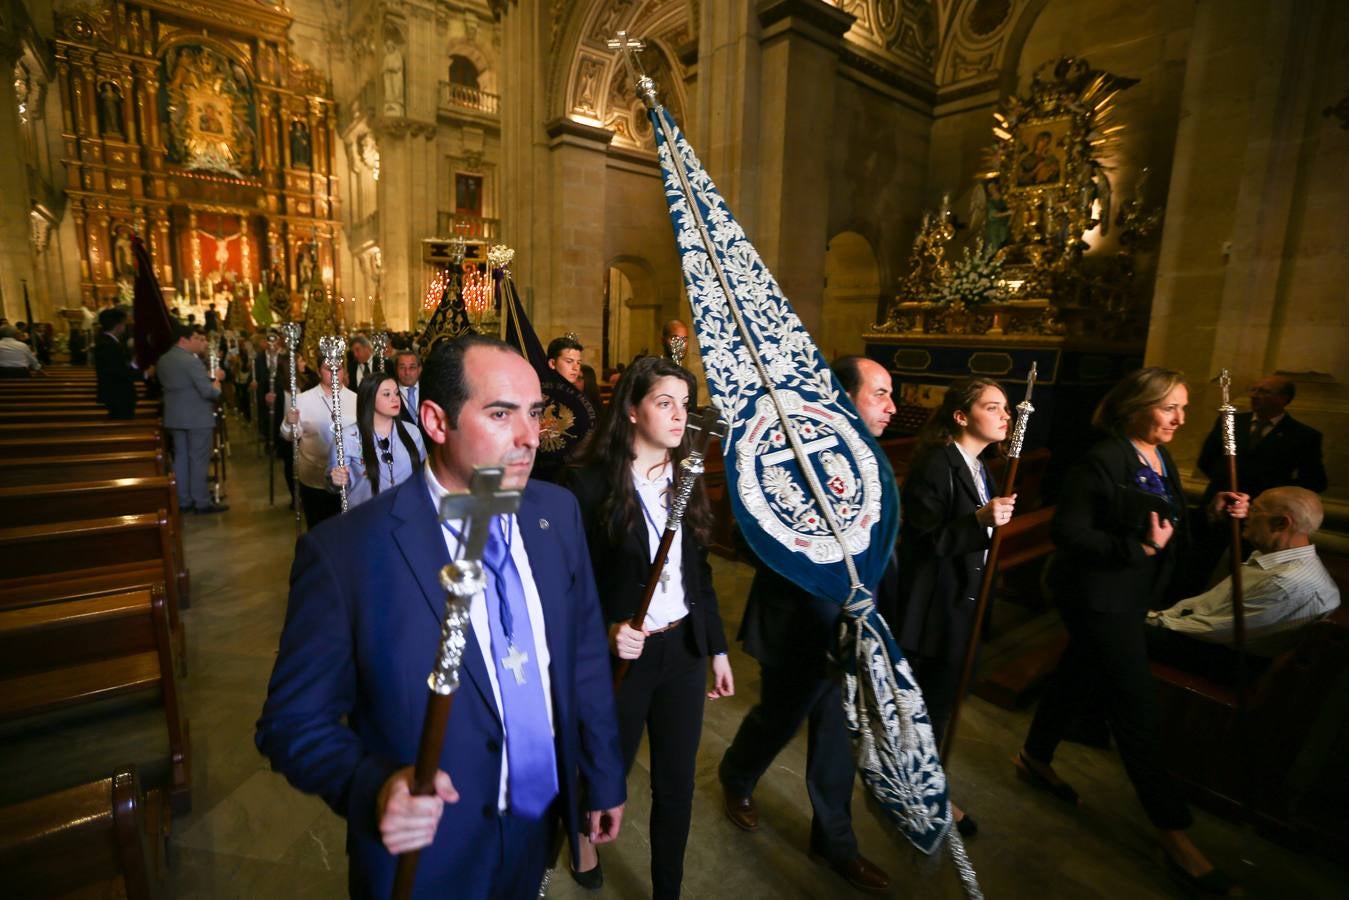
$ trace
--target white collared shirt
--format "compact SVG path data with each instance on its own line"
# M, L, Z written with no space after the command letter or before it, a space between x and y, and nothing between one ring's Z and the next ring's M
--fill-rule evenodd
M299 462L296 476L304 486L325 491L328 487L329 451L334 442L332 399L320 385L298 394L296 407L299 412L299 423L293 428L283 420L280 426L281 438L291 442L297 429L299 434ZM357 400L355 393L344 387L340 395L340 418L343 429L355 423ZM289 391L283 395L283 413L289 409ZM344 441L344 452L348 455L359 452L359 448L346 446Z
M689 609L686 600L682 577L682 523L670 545L663 572L667 580L657 586L643 624L648 631L662 628L688 615ZM666 526L667 508L673 489L670 463L668 462L649 480L634 469L633 480L644 520L648 546L649 561L654 559Z
M540 599L516 518L512 514L509 528L514 538L510 543L511 556L522 581L533 637L533 654L538 664L551 732L556 736L556 726L551 695L550 658L546 637L546 628ZM470 600L470 622L488 674L499 720L505 723L500 689L496 668L492 655L490 628L484 594L480 593ZM508 808L508 746L511 736L507 733L503 741L501 770L498 797L498 811L505 812ZM428 463L423 466L423 476L438 518L441 500L450 493L438 482ZM450 529L442 526L441 531L451 559L459 558L460 543ZM462 533L463 520L452 520L448 523L455 532ZM484 565L490 588L492 575Z
M953 442L953 446L957 449L970 472L981 507L988 504L991 499L988 495L988 488L984 478L984 469L982 461L967 452L959 442ZM993 531L992 527L986 527L986 532L990 539ZM984 555L985 561L989 551L985 550Z
M1337 608L1340 602L1339 589L1319 559L1314 544L1269 553L1253 552L1242 568L1244 619L1249 651L1268 656L1281 652L1289 642L1278 637L1318 619ZM1205 593L1181 601L1172 607L1150 617L1151 623L1209 642L1226 643L1231 642L1233 627L1232 581L1230 576Z

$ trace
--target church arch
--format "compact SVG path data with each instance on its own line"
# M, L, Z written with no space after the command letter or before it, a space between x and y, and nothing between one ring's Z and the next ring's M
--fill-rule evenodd
M825 257L825 283L822 306L822 320L819 347L829 360L844 354L863 353L864 345L861 336L876 320L881 287L881 270L871 242L859 231L845 230L834 235L828 242Z
M606 269L606 292L608 307L607 356L609 366L630 362L637 353L658 353L660 346L660 331L666 319L673 317L663 307L656 285L653 266L641 257L621 255L609 260Z
M458 39L450 42L445 49L445 71L450 81L454 81L452 73L456 56L470 64L475 71L476 83L475 87L482 92L499 94L497 73L489 56L476 44L468 40Z
M629 72L620 54L607 48L607 42L620 29L647 42L642 59L647 72L656 80L664 103L679 120L686 103L684 80L676 51L691 41L690 6L681 0L592 0L577 5L566 18L554 23L552 66L545 79L550 118L567 118L614 131L616 144L650 147L649 129L639 100L635 97Z

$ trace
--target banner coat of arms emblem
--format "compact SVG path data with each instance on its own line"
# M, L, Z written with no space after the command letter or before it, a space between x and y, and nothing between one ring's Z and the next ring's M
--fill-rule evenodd
M876 608L872 592L891 560L899 525L899 497L889 462L864 425L802 324L667 110L658 103L654 82L643 75L636 88L649 110L670 214L711 397L729 426L725 449L728 487L737 521L750 547L764 562L811 593L838 603L844 612L838 651L845 673L844 704L859 771L872 796L899 831L920 851L931 854L947 843L968 896L980 897L977 879L953 824L945 777L923 698L907 662Z

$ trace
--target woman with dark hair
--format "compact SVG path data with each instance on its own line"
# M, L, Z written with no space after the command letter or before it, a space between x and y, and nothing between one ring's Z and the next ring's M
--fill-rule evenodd
M902 491L903 520L899 552L898 609L884 611L922 690L936 741L940 744L953 709L968 642L975 629L976 600L993 528L1009 522L1016 497L998 497L982 461L1007 437L1010 414L1005 390L994 380L973 378L954 381L925 427ZM960 834L970 836L978 831L974 820L952 804Z
M629 625L640 603L688 447L685 429L695 381L688 371L661 358L647 356L631 365L619 380L605 425L594 438L588 465L572 473L569 486L579 499L613 658L632 662L616 698L621 742L626 768L630 772L645 729L649 736L652 802L650 827L652 888L655 899L679 897L691 815L696 761L705 698L729 696L735 690L707 552L712 513L701 483L697 484L665 564L641 630ZM603 881L597 855L581 835L581 871L572 874L581 885L597 889ZM710 657L713 685L707 692L703 661Z
M1069 642L1034 719L1023 747L1014 761L1019 778L1076 806L1078 794L1051 768L1054 752L1068 724L1095 703L1101 703L1128 776L1154 827L1172 875L1189 889L1227 896L1238 889L1230 878L1213 866L1186 835L1193 818L1161 756L1155 690L1146 654L1145 620L1148 609L1170 606L1178 561L1182 560L1190 535L1179 472L1166 447L1184 422L1189 390L1180 371L1147 367L1128 375L1101 400L1092 423L1109 434L1068 471L1051 527L1055 545L1046 580L1069 635ZM1245 518L1248 496L1224 492L1214 496L1207 515Z
M357 390L356 423L343 429L343 442L347 466L337 467L335 441L330 450L329 479L335 487L348 486L348 507L354 506L405 480L421 465L425 452L420 430L406 427L397 419L402 405L395 376L381 372L368 375Z

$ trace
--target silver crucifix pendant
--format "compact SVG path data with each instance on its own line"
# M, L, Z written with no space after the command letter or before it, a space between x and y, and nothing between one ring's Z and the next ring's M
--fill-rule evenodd
M513 674L517 687L526 684L524 668L529 659L528 654L522 652L511 643L507 656L502 658L502 664Z

